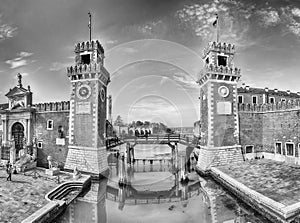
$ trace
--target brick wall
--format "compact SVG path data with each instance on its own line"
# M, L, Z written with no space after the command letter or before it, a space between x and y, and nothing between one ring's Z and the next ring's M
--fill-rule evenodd
M300 128L300 108L297 109L293 109L273 111L257 112L241 111L239 112L240 128L240 136L241 144L244 148L245 145L254 145L254 150L258 152L265 152L274 153L274 145L276 141L282 142L283 155L285 155L285 142L291 142L295 144L295 154L298 158L298 148Z
M66 137L68 137L69 121L69 111L50 111L48 112L37 112L34 118L34 135L37 139L39 141L43 144L41 149L38 149L38 158L37 156L38 166L48 167L48 163L47 159L48 155L52 156L54 161L57 161L62 166L65 162L68 150L68 141ZM65 145L57 145L56 140L59 136L58 130L59 126L63 126L65 141ZM53 120L53 130L47 130L47 120L51 120L49 119Z
M222 98L219 94L218 91L219 87L224 86L226 86L229 90L229 92L233 92L234 88L234 84L220 83L213 83L213 87L212 85L213 91L213 116L212 114L213 120L213 127L212 131L213 137L213 145L217 147L224 146L229 146L236 145L237 143L234 137L235 128L234 109L235 105L234 100L235 95L231 94L229 94L226 98ZM217 113L217 104L220 102L231 102L232 109L232 113L229 115L221 115Z

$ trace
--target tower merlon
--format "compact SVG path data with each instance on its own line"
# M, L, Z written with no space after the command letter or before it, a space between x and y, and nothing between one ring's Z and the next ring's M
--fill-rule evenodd
M75 45L75 49L74 52L76 53L80 53L85 51L98 50L100 54L101 53L104 54L104 49L103 47L98 40L94 40L90 41L87 41L79 43Z
M203 53L203 58L202 56L203 60L210 52L223 53L231 55L235 54L235 47L234 45L229 43L230 44L218 42L210 42L207 47L204 48Z
M221 80L226 81L236 81L236 82L240 79L241 75L241 69L236 67L232 68L230 68L226 66L219 66L211 64L207 64L200 73L199 78L197 82L198 83L201 85L207 81L209 79Z
M73 66L68 67L67 70L67 74L70 79L70 80L89 79L93 79L96 77L96 73L101 73L106 82L109 83L110 81L110 75L108 71L104 68L102 64L98 64L96 63L94 64L81 64Z

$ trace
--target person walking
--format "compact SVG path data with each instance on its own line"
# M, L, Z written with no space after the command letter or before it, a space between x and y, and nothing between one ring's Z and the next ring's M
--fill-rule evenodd
M8 176L7 177L7 181L10 180L8 181L12 181L11 177L13 169L12 170L12 165L9 165L8 169L7 167L7 172Z
M8 173L8 169L11 164L10 165L10 161L9 160L6 164L6 170Z

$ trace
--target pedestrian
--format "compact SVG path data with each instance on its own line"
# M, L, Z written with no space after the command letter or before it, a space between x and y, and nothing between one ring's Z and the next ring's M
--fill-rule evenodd
M8 173L7 180L8 182L8 180L12 181L11 177L13 169L12 170L12 165L9 165L8 169L7 170L7 175Z
M6 164L6 170L8 173L8 169L10 165L10 161L9 160Z

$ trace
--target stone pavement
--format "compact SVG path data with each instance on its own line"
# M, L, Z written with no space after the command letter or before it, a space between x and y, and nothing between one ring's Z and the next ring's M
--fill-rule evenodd
M26 172L26 175L21 173L17 174L12 174L12 181L6 181L7 174L4 168L0 170L0 222L7 222L18 223L39 209L47 203L44 195L54 188L59 185L56 181L57 177L49 178L44 173L46 169L37 168L36 176L37 174L40 177L34 178L34 172L30 171ZM60 173L60 183L64 182L72 178L70 174Z
M300 202L300 166L293 166L280 162L264 159L258 159L244 162L239 164L231 164L224 166L217 167L218 169L227 174L236 180L250 188L272 199L285 205L290 205L295 203Z

